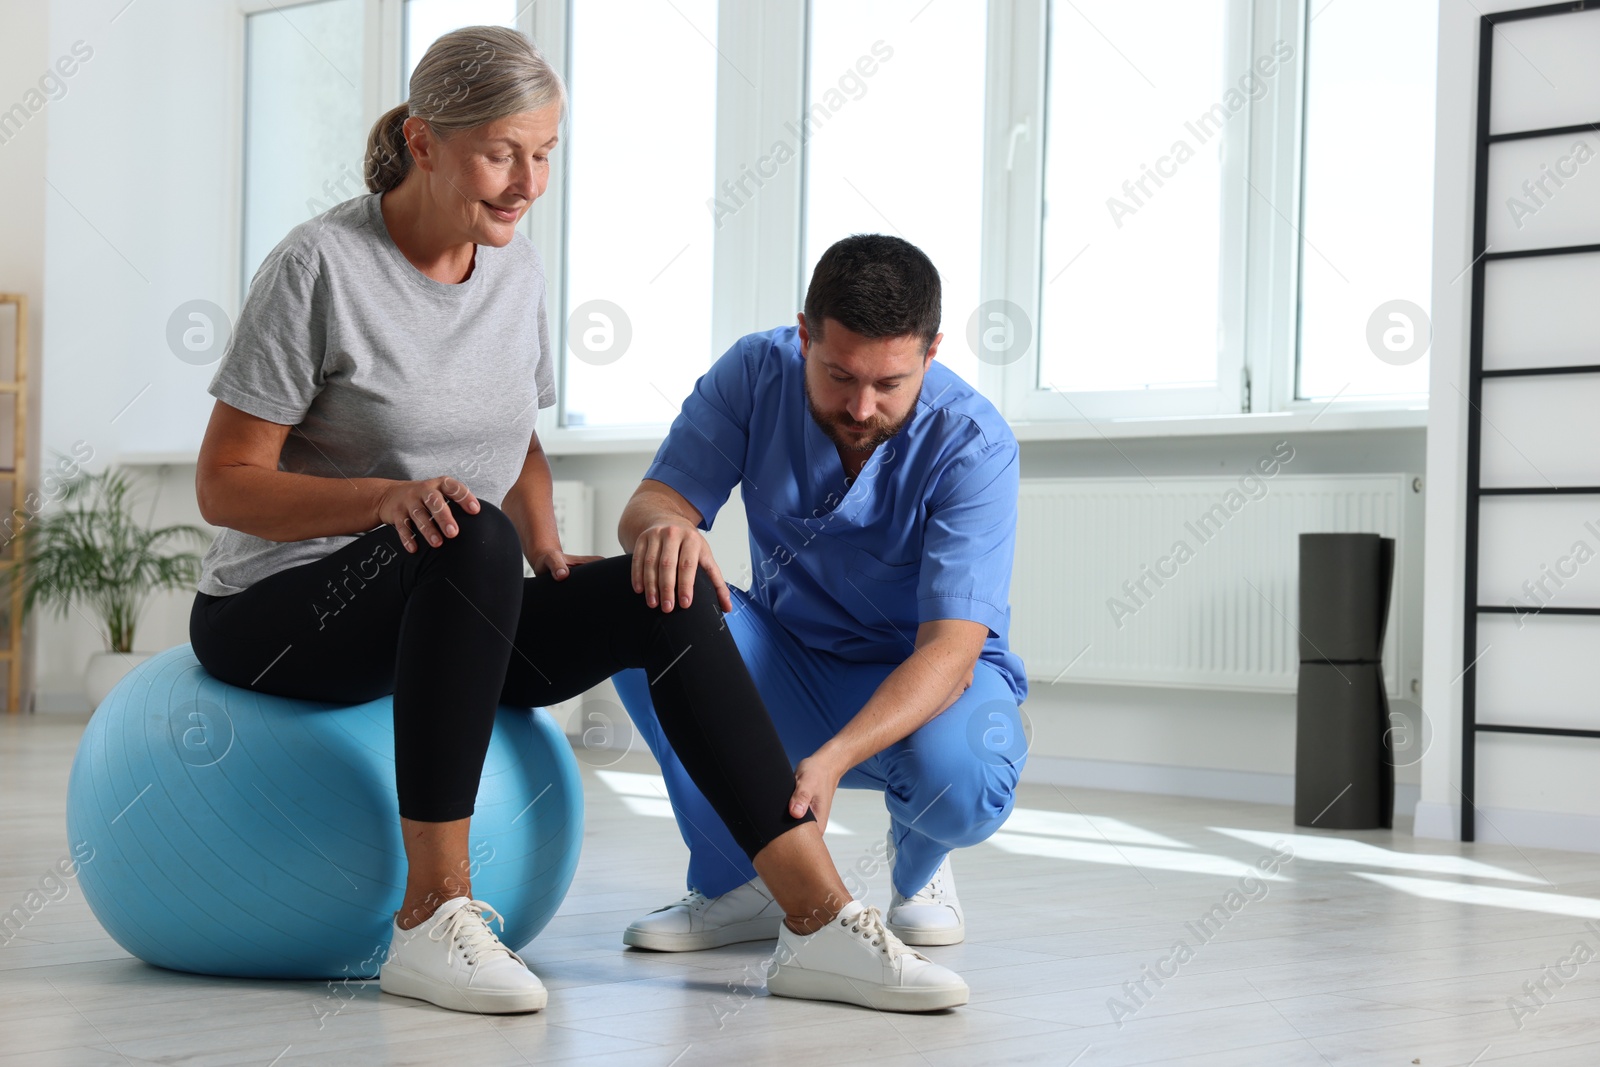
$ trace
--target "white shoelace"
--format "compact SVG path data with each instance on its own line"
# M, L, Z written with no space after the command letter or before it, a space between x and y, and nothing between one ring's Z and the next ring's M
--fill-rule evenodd
M918 959L927 960L925 956L906 945L886 927L878 907L869 906L863 908L854 918L843 924L853 933L862 937L885 954L892 962L903 955L910 955Z
M943 866L941 866L929 883L911 897L905 900L905 904L921 904L940 905L944 904Z
M504 918L484 901L469 899L467 903L456 910L444 921L435 925L428 935L431 940L443 941L448 934L452 943L461 947L469 965L501 954L522 962L520 957L502 943L488 924L489 917L499 922L502 930L504 926Z
M692 911L701 910L713 900L696 889L692 889L677 901L673 903L654 910L659 913L678 907L687 907Z

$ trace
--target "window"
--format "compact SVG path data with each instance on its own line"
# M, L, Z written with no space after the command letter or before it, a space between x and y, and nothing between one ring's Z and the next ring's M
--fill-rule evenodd
M987 382L1009 418L1031 420L1091 420L1110 417L1228 413L1240 411L1245 353L1245 238L1249 229L1249 169L1256 104L1273 92L1273 80L1253 69L1252 0L1056 0L1017 8L1009 20L1009 43L1014 62L1004 106L990 110L990 181L1002 202L988 208L999 246L984 288L992 336L1016 341L982 356L995 367Z
M943 340L937 358L976 384L980 362L967 342L967 325L978 306L981 251L986 15L984 3L927 4L926 0L812 0L809 32L804 262L800 300L818 258L834 242L853 233L872 232L902 236L927 253L941 275Z
M991 10L991 33L1006 32L1008 72L991 74L986 205L986 303L1004 300L1024 336L1036 322L1036 352L993 361L985 385L1011 419L1084 419L1285 410L1335 396L1389 402L1426 396L1426 316L1430 255L1435 6L1290 0L1054 0Z
M481 25L514 26L518 7L513 0L404 0L404 56L399 98L403 100L409 96L410 76L429 46L444 34L465 26Z
M1395 5L1375 0L807 0L806 4L746 5L713 0L313 0L291 6L246 0L248 62L244 246L246 277L293 224L364 190L359 167L372 114L401 99L415 62L439 35L466 24L513 25L530 34L566 77L571 104L546 195L523 224L547 263L552 340L559 348L560 428L657 430L672 421L695 379L741 334L793 322L817 258L833 242L855 232L898 233L927 251L943 278L942 358L1016 422L1101 420L1320 408L1332 399L1376 406L1426 398L1430 334L1432 135L1437 0Z
M711 332L712 213L706 207L714 189L717 70L717 0L573 0L571 10L570 119L561 151L569 152L566 259L564 423L569 426L670 423L695 381L713 359ZM545 249L546 262L555 270L553 252Z
M1237 225L1235 188L1225 188L1225 161L1248 143L1246 109L1227 107L1229 3L1225 0L1074 0L1051 7L1045 137L1044 226L1038 387L1078 393L1153 389L1216 390L1224 345L1239 345L1237 331L1224 331L1222 294L1223 224Z
M241 300L262 260L296 225L365 190L361 175L368 128L363 115L363 6L360 0L321 0L317 2L248 14L245 23L246 66L241 259Z
M1431 265L1433 153L1437 4L1430 0L1398 4L1381 0L1321 0L1311 15L1306 79L1297 399L1320 399L1427 394Z

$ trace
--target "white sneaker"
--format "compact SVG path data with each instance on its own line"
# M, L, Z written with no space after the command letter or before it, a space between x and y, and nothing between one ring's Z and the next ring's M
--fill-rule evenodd
M776 938L785 914L758 877L718 897L709 897L693 889L677 902L655 910L630 925L622 936L624 944L638 948L659 951L695 951L748 941L768 940Z
M424 1000L451 1010L489 1014L527 1012L545 1008L548 994L539 979L531 973L523 959L499 940L484 917L491 916L504 927L504 918L485 902L460 895L443 903L429 919L407 931L394 926L388 955L380 970L380 988L387 993Z
M963 941L965 934L964 915L957 896L948 853L929 882L909 899L893 889L887 917L888 928L908 945L935 946L956 944Z
M852 900L830 923L810 935L798 935L783 925L780 930L774 968L768 969L767 988L772 995L803 999L837 1001L888 1011L917 1012L951 1008L967 1003L970 989L958 975L906 946L884 925L879 911Z

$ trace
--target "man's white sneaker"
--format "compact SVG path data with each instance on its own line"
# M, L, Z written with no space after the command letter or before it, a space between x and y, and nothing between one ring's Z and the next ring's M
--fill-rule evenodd
M658 951L697 951L748 941L769 940L777 937L785 914L758 877L718 897L709 897L693 889L677 902L655 910L630 925L623 934L623 943L633 947Z
M965 934L964 915L956 893L949 857L947 854L930 881L914 895L908 898L893 889L887 917L888 927L906 944L924 946L950 945L963 942Z
M774 967L768 971L767 989L774 996L843 1002L886 1011L916 1012L951 1008L967 1003L970 989L958 975L906 946L885 926L878 910L852 900L830 923L809 935L798 935L785 926L781 927Z
M451 1010L490 1014L526 1012L545 1008L548 992L519 955L504 945L489 926L485 914L499 921L503 930L504 918L485 902L460 895L443 903L429 919L407 931L394 926L388 955L380 970L380 988L387 993L424 1000Z

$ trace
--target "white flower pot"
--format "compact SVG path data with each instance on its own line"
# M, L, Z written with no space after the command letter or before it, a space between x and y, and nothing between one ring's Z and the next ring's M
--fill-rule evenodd
M131 669L156 654L152 652L119 653L101 650L91 654L85 674L85 688L91 709L97 709L116 685Z

